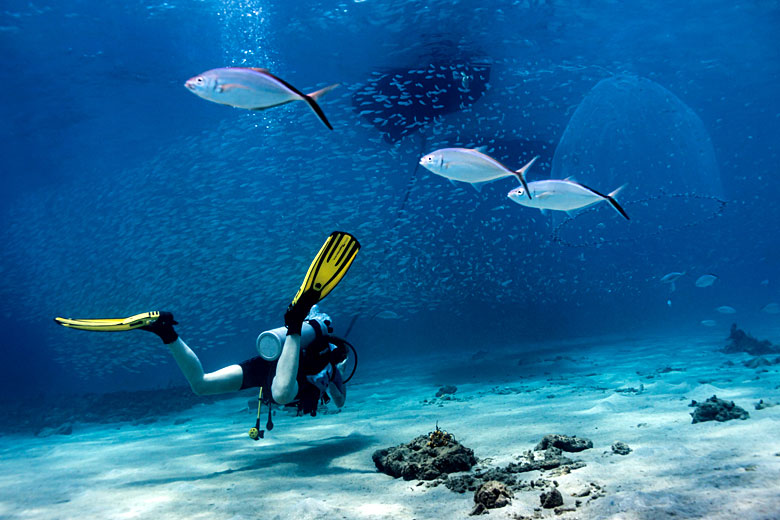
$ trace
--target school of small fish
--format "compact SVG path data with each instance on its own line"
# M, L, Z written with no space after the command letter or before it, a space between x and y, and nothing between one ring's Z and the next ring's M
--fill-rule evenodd
M320 83L308 94L264 69L227 67L200 73L185 82L186 89L206 100L246 110L225 110L224 119L193 134L182 134L176 144L150 155L141 166L121 170L121 185L114 176L45 187L7 209L7 225L0 231L4 282L0 289L0 312L32 328L56 315L121 316L153 309L173 310L180 334L199 351L245 343L250 356L258 331L280 325L283 311L324 237L336 228L354 233L364 246L349 274L322 306L343 326L354 315L376 320L395 320L450 307L453 301L472 301L487 307L539 308L634 299L658 282L655 267L643 261L648 251L664 256L656 241L638 245L618 255L601 249L573 250L560 247L550 239L550 221L505 200L544 210L575 211L605 201L625 219L629 218L616 201L617 190L606 196L568 179L526 182L530 166L549 169L555 139L565 128L572 99L578 99L604 75L568 64L530 63L507 55L492 60L491 97L423 122L400 116L392 123L403 130L392 144L380 134L386 105L401 104L443 106L444 92L416 93L415 80L441 76L467 93L478 82L460 65L420 63L401 74L369 73L392 83L398 94L366 90L366 81L344 81L337 90L329 78L310 78ZM88 377L108 377L119 371L141 372L143 365L171 362L168 352L141 332L98 334L51 327L42 329L42 339L59 353L59 361ZM512 128L504 120L530 110L549 117L530 129ZM425 171L483 189L481 194L445 185ZM521 186L507 194L498 180L514 176ZM548 81L557 74L576 74L576 82ZM529 90L545 91L545 99L529 103ZM298 117L302 102L319 117ZM766 314L779 314L780 305L772 302L763 308ZM359 91L369 97L357 107L350 105ZM692 255L698 251L693 244L674 255ZM505 144L535 143L519 152ZM672 273L663 283L673 284L683 273ZM328 118L319 103L326 92ZM714 285L708 277L699 287Z

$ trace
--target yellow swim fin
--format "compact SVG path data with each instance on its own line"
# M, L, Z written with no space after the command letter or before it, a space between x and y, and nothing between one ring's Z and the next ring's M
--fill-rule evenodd
M328 238L314 259L307 272L304 280L299 290L292 301L292 307L296 304L303 294L311 295L313 303L317 303L328 295L342 279L351 265L360 248L360 242L347 232L334 231Z
M115 332L131 330L150 325L157 321L160 316L160 311L152 311L131 316L126 318L106 319L73 319L57 317L53 319L61 325L67 327L81 330Z

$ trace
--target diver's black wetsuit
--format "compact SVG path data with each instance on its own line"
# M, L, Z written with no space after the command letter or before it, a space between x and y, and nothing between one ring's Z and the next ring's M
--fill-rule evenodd
M331 363L334 375L338 372L337 365L345 360L347 356L346 347L337 340L332 348L329 336L318 334L317 338L301 350L301 355L296 379L298 384L298 392L292 404L297 405L299 413L315 415L318 406L321 399L326 399L327 394L314 385L306 376L316 376ZM240 390L256 387L262 387L269 391L276 371L277 361L269 361L258 356L239 363L243 372L243 380ZM271 391L264 392L264 401L268 402L271 397Z

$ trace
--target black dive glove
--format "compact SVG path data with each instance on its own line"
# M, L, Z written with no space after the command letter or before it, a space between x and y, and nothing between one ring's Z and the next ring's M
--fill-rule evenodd
M178 335L172 326L179 324L174 319L172 312L161 311L159 316L156 321L149 325L140 327L140 329L152 332L160 337L164 344L169 344L174 342L178 339Z
M302 323L308 315L311 309L319 300L319 294L315 291L307 291L300 296L295 304L290 304L284 316L284 320L288 330L287 334L301 335Z

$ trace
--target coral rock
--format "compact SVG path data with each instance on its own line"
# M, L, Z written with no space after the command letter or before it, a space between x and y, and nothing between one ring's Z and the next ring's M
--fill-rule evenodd
M592 448L594 444L589 439L583 438L578 438L575 436L569 436L557 434L544 435L544 437L534 449L541 452L551 446L567 452L577 452Z
M693 424L700 422L713 421L713 420L722 422L734 419L739 419L744 420L749 418L749 413L741 407L735 405L733 401L727 401L719 399L714 395L703 403L698 403L693 400L690 406L695 407L695 411L691 413Z
M550 509L558 507L563 505L563 499L561 493L556 489L554 488L549 491L541 493L540 496L541 506L546 509Z
M735 322L731 327L730 334L728 338L730 342L725 348L723 352L730 353L746 352L752 355L757 356L778 352L768 340L759 340L746 333L742 330L737 328Z
M619 441L614 442L611 447L613 453L620 455L628 455L632 450L626 443Z
M371 457L379 471L396 478L401 477L405 480L433 480L453 472L466 471L472 468L477 461L472 450L464 446L452 437L444 446L430 446L430 435L421 435L409 443L376 451Z
M439 389L436 393L436 397L441 397L445 395L449 395L454 394L457 392L457 387L453 385L447 385L439 388Z
M500 508L509 505L514 495L510 489L503 483L498 481L493 480L483 483L475 493L474 500L476 504L481 504L488 509Z

